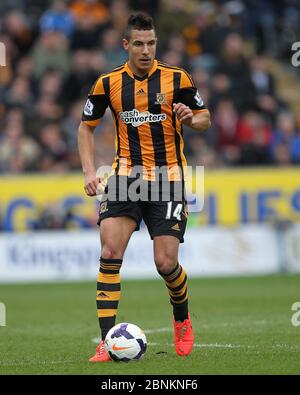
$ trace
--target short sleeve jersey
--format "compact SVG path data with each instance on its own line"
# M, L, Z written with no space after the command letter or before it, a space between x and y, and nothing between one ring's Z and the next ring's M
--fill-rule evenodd
M184 145L181 124L173 111L173 103L181 102L189 106L194 112L207 111L202 99L189 74L183 69L169 66L154 59L153 68L142 78L133 74L127 63L106 74L101 75L96 81L89 94L81 120L91 126L97 126L105 112L106 108L110 107L114 119L115 129L115 140L116 154L113 166L114 171L118 174L124 174L129 175L133 166L142 166L144 174L148 175L157 167L166 166L170 173L169 180L176 180L181 178L182 171L186 164L186 159L183 151Z

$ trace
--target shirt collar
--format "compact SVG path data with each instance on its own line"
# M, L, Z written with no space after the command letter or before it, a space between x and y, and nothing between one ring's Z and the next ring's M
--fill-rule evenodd
M141 77L134 75L128 64L128 62L126 62L125 67L125 69L129 76L138 80L143 80L150 77L156 70L158 66L158 62L155 58L153 64L153 65L149 72L142 77Z

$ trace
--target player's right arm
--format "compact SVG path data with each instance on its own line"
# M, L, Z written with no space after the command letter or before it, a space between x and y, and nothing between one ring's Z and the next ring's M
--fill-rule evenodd
M82 114L82 120L79 126L78 133L78 149L84 175L84 187L85 191L88 196L94 196L97 194L97 190L103 189L103 185L100 189L98 184L102 182L96 175L96 170L94 160L94 130L99 123L108 105L108 98L104 90L103 79L100 77L93 86L90 92Z
M83 171L84 177L84 190L88 196L95 196L97 192L98 185L100 180L96 175L96 171L94 161L94 131L95 127L89 125L82 121L79 126L78 133L78 148Z

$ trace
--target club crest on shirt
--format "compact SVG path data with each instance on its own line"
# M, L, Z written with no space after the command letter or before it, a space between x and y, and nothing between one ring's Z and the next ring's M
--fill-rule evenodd
M156 93L156 99L155 104L166 104L166 94L164 93Z

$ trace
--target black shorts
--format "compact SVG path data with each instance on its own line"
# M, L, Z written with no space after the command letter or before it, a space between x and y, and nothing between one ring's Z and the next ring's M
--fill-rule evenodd
M133 196L128 196L130 187L138 180L123 176L112 176L109 180L100 203L98 226L104 218L128 216L135 221L137 225L135 230L139 230L142 218L146 225L152 240L155 236L166 235L170 235L179 239L182 244L184 241L184 235L186 227L188 215L184 189L182 182L169 182L164 184L144 181L136 188L137 193Z

